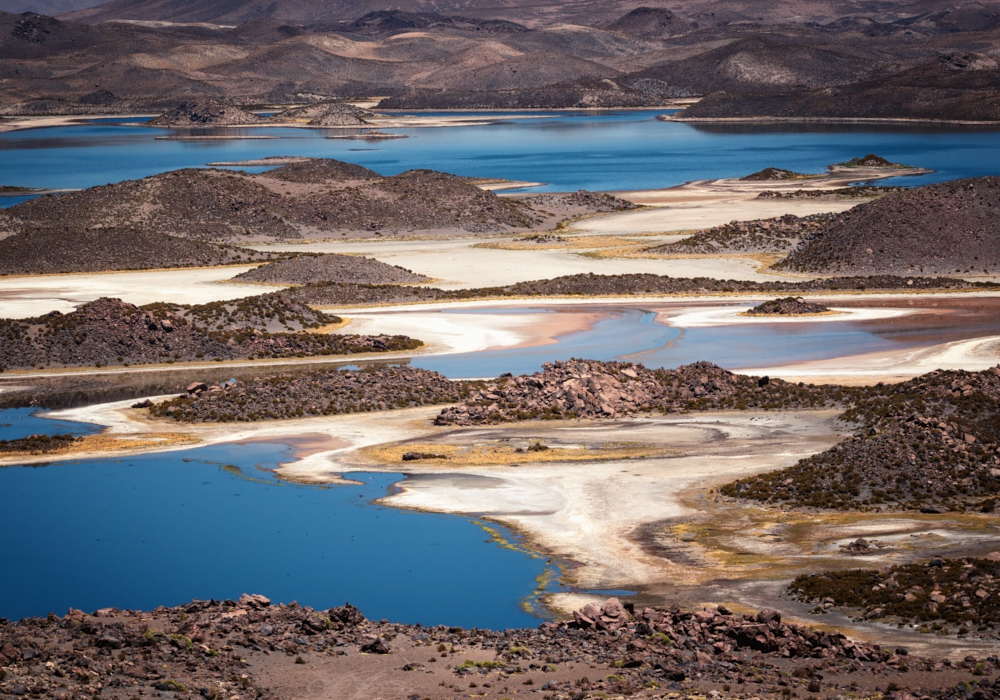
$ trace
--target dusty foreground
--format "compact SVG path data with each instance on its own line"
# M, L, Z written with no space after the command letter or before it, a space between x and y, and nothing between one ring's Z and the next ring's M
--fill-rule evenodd
M122 403L57 412L58 417L96 422L109 426L102 437L117 440L116 450L150 452L245 440L285 442L300 448L300 459L279 468L282 478L309 483L338 483L343 473L356 470L406 472L399 492L384 499L389 506L474 515L498 521L522 533L529 544L563 562L563 579L575 593L550 593L545 602L562 615L594 599L588 590L634 590L637 603L773 607L793 616L802 616L807 608L784 597L782 584L802 571L908 561L923 556L992 551L997 536L995 519L976 515L806 515L731 505L714 499L712 488L740 476L786 467L841 440L834 411L711 413L651 417L611 422L539 422L500 427L459 429L432 426L430 420L441 408L423 408L365 414L226 425L181 424L171 421L151 421ZM990 642L946 638L837 619L840 628L877 641L906 644L916 650L963 655L970 649L990 648ZM860 558L841 548L859 536L878 538L888 546ZM95 443L93 452L79 451L65 457L77 459L107 453L107 444ZM439 457L402 461L408 451Z
M969 656L956 663L920 658L907 650L853 642L840 635L785 623L776 611L737 615L725 607L698 611L625 607L616 599L582 608L571 622L545 623L538 628L495 632L441 627L429 628L368 621L350 605L319 611L293 604L272 606L263 595L243 595L239 600L198 602L144 613L111 609L11 623L0 620L0 691L6 696L135 698L147 695L172 698L298 698L389 699L538 696L553 700L618 697L781 697L883 697L883 691L894 700L929 697L962 700L991 700L1000 694L996 657Z

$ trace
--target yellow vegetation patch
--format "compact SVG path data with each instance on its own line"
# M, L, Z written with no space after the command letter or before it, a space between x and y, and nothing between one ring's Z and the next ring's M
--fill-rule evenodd
M403 463L403 455L412 452L427 455L419 460L419 464L458 466L468 466L577 461L601 461L658 456L670 453L667 449L634 444L616 443L594 446L567 447L563 446L547 446L534 441L526 448L504 441L494 441L463 446L437 443L414 443L373 447L363 451L365 456L381 463Z
M308 332L319 334L330 334L348 325L352 321L348 318L341 317L340 322L330 324L315 328L308 329Z
M662 529L658 536L687 557L699 562L697 569L689 572L695 579L706 580L724 573L732 578L775 579L788 578L817 568L871 565L871 562L855 561L838 545L861 537L885 544L878 552L892 562L899 557L931 556L950 539L934 535L935 531L944 530L954 533L953 545L960 541L983 541L983 536L995 534L997 524L995 516L968 513L950 513L945 516L912 512L893 513L827 512L810 512L742 506L712 496L704 500L695 492L690 492L680 501L689 508L702 511L705 515L688 522L674 524Z

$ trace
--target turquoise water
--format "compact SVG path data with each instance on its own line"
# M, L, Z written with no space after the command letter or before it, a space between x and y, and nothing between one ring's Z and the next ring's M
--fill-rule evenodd
M873 152L895 161L935 169L936 174L901 180L911 184L997 173L1000 160L1000 131L954 127L857 126L840 128L794 125L776 127L706 127L656 121L662 110L612 113L551 113L552 118L530 119L512 115L503 123L478 127L391 129L410 138L374 143L325 139L327 131L295 128L247 129L242 132L281 137L273 140L198 142L155 141L167 130L122 126L108 123L0 133L0 184L56 188L78 188L136 178L183 167L197 167L213 161L236 161L275 155L325 156L362 164L389 175L413 168L430 168L466 175L546 182L546 190L612 190L672 186L689 180L743 175L770 165L816 173L829 164ZM4 197L0 206L13 203Z
M370 617L402 622L492 628L535 626L540 619L522 607L531 601L537 579L553 564L521 549L502 547L468 518L412 512L372 505L402 474L349 474L362 485L315 486L293 485L276 480L269 470L292 458L288 446L256 443L217 446L167 454L0 469L0 528L4 533L3 575L0 579L0 616L12 619L63 612L69 607L91 610L109 606L144 609L202 599L234 599L244 592L261 592L275 600L326 608L349 601Z

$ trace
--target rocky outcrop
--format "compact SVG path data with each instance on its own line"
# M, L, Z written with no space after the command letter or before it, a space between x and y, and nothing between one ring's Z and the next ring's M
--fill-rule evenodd
M800 297L786 297L761 303L746 311L747 316L784 316L807 315L829 313L830 309L822 304L807 302Z
M272 117L272 121L288 121L305 123L310 126L333 127L361 127L370 125L369 119L376 116L373 112L349 104L324 102L286 110Z
M778 402L785 407L822 406L833 400L824 389L790 384L777 380L736 375L711 363L701 362L672 369L650 369L631 363L571 360L545 363L542 371L529 376L505 375L475 392L459 406L445 408L434 422L439 425L464 425L487 424L536 419L590 419L622 417L655 410L670 413L728 407L745 408Z
M184 101L176 107L145 123L149 127L206 127L256 125L270 122L267 118L258 116L241 108L213 102Z

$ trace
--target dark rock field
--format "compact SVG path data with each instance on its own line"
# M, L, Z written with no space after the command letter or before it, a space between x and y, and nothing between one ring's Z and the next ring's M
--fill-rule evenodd
M264 265L234 277L234 281L268 284L346 283L351 284L393 284L423 282L429 279L402 267L384 263L374 259L352 255L324 254L320 255L300 255Z

